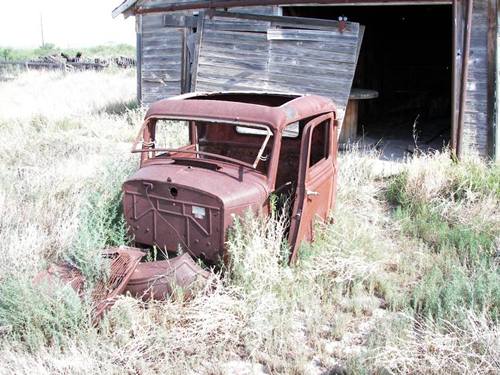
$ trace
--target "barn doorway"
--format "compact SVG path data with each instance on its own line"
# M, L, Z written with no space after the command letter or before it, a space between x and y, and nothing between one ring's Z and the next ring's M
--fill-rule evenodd
M422 151L439 150L448 145L451 135L452 114L452 5L407 5L403 6L343 6L321 7L283 7L283 15L337 20L341 16L365 26L364 35L352 88L375 90L379 97L358 101L356 141L366 145L374 145L382 150L385 158L399 158L414 152L416 148Z

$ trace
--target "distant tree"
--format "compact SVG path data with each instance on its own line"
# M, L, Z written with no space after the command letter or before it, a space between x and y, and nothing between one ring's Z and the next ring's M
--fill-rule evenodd
M6 62L12 59L12 55L13 51L11 48L0 48L0 54Z
M54 45L56 44L49 43L45 43L45 44L39 47L35 50L35 54L38 56L43 56L50 55L56 53L58 53L58 48Z

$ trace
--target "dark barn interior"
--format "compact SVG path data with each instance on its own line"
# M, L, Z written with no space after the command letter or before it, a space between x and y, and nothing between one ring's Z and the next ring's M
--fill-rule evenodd
M449 142L451 130L452 64L452 11L450 5L416 6L345 6L323 7L288 7L283 10L284 15L337 20L339 16L346 16L348 21L357 22L365 26L364 35L353 85L356 88L375 90L378 94L377 98L358 101L357 137L366 144L376 144L383 148L386 156L399 157L409 152L414 152L415 146L424 151L431 149L440 149Z

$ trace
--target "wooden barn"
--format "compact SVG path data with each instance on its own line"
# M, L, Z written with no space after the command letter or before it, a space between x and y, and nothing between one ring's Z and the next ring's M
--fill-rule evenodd
M343 119L341 139L345 142L361 139L390 141L408 151L413 147L424 149L440 148L449 144L458 155L474 153L500 161L499 90L499 31L498 0L171 0L126 0L113 11L113 15L135 16L137 36L137 93L139 101L146 105L160 99L191 91L241 91L296 92L326 95L334 100Z

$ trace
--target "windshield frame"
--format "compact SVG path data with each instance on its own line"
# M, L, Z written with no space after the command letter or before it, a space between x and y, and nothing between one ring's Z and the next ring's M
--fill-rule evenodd
M160 149L149 148L145 141L147 138L151 139L152 131L149 125L156 124L157 119L158 120L187 121L189 129L189 142L195 142L196 151L199 151L199 144L197 134L192 133L195 128L194 122L198 121L206 123L214 123L232 126L236 133L236 127L241 126L258 129L266 131L266 134L253 163L249 164L234 158L228 158L227 162L231 163L230 159L240 164L248 164L244 166L250 167L258 172L257 167L264 151L268 144L271 138L275 136L272 128L265 124L239 121L236 119L231 121L223 119L208 117L181 116L161 115L154 115L146 118L143 123L133 143L131 153L141 153L141 164L146 161L155 158L147 155L148 152L161 151L171 151L172 149ZM275 145L272 143L270 159L272 159L274 154L273 149ZM269 176L271 163L270 163L266 174ZM182 151L182 145L174 150ZM155 145L150 140L149 145ZM140 149L138 146L140 143Z

